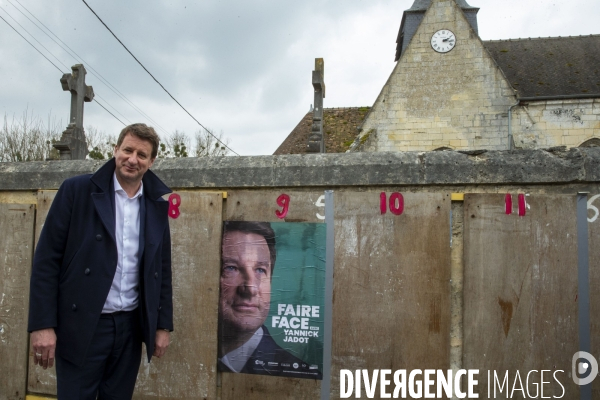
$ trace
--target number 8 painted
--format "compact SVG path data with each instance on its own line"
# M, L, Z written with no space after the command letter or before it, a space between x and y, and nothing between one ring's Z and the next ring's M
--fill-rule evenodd
M181 199L180 195L176 193L172 193L168 199L169 205L168 216L174 219L179 218L180 212L179 208L181 204Z

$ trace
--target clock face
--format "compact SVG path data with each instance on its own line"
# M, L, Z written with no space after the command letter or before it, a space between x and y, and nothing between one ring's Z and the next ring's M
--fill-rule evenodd
M431 41L431 45L434 50L440 53L446 53L453 49L456 43L456 38L454 34L449 30L439 30L432 35Z

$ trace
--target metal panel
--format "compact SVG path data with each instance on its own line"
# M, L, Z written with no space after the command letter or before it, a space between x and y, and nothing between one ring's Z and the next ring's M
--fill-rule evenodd
M323 220L317 217L317 213L324 218L324 199L318 200L325 194L321 191L315 191L307 192L284 190L244 191L229 191L227 200L224 220L308 222L318 222ZM236 400L242 398L246 400L260 399L260 400L293 398L299 400L313 400L319 397L321 382L317 380L279 377L272 377L260 375L221 373L221 399L226 400ZM285 219L279 219L274 212L284 210L278 205L277 199L282 193L290 196L288 212Z
M466 194L464 208L464 344L463 368L480 370L478 389L481 397L488 397L488 370L494 380L493 370L503 379L508 370L508 381L511 392L518 372L525 387L528 371L537 370L530 378L529 389L533 397L535 388L531 382L541 383L541 370L552 370L544 375L544 396L561 396L563 390L551 374L556 370L563 370L555 375L566 390L565 398L578 398L579 390L570 377L571 359L578 347L576 195L537 195L528 197L524 216L519 216L516 211L509 215L505 211L505 195L489 194ZM497 393L497 397L506 398L506 387L503 394ZM521 397L523 393L516 390L515 395ZM493 383L489 386L493 398Z
M591 354L598 360L600 360L600 289L600 257L600 196L596 193L592 193L588 198L589 256L590 300L590 319ZM592 398L596 399L600 398L600 381L597 377L592 386Z
M339 398L340 369L366 369L371 374L374 369L450 369L450 234L449 218L451 203L449 194L404 193L404 212L397 216L388 209L384 215L380 210L380 192L335 192L335 264L333 318L333 356L331 398ZM388 191L386 205L392 196Z
M0 204L0 231L2 235L0 242L0 361L0 399L21 399L25 397L27 369L27 361L28 341L27 326L29 283L31 267L35 208L34 204Z
M160 359L154 358L150 364L144 356L141 364L134 399L178 398L216 399L216 375L219 280L222 219L222 193L178 192L181 198L180 214L178 218L170 220L172 243L172 254L174 317L174 331L171 335L171 343L165 356Z

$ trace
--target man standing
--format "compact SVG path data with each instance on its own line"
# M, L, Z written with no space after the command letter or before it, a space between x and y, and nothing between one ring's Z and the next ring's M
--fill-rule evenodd
M133 124L122 129L114 153L114 157L92 175L83 175L65 180L56 195L42 230L35 253L31 278L29 326L35 363L45 368L51 367L56 359L58 399L131 399L141 359L141 342L146 343L148 360L153 356L161 357L169 344L169 332L173 329L172 314L171 258L168 203L160 197L171 191L149 170L157 155L159 139L154 129L143 124Z

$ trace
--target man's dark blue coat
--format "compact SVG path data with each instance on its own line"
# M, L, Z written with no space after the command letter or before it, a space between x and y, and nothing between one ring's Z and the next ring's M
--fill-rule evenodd
M83 364L104 304L109 292L117 266L117 248L115 238L115 221L113 175L116 163L113 158L92 175L83 175L65 180L58 191L43 227L34 256L30 292L29 332L46 328L54 328L57 335L57 354L77 365ZM171 249L168 219L168 203L161 196L171 191L148 169L143 178L143 195L140 204L140 289L138 310L141 314L143 338L147 348L148 360L152 357L157 329L173 330L173 315L171 276Z

